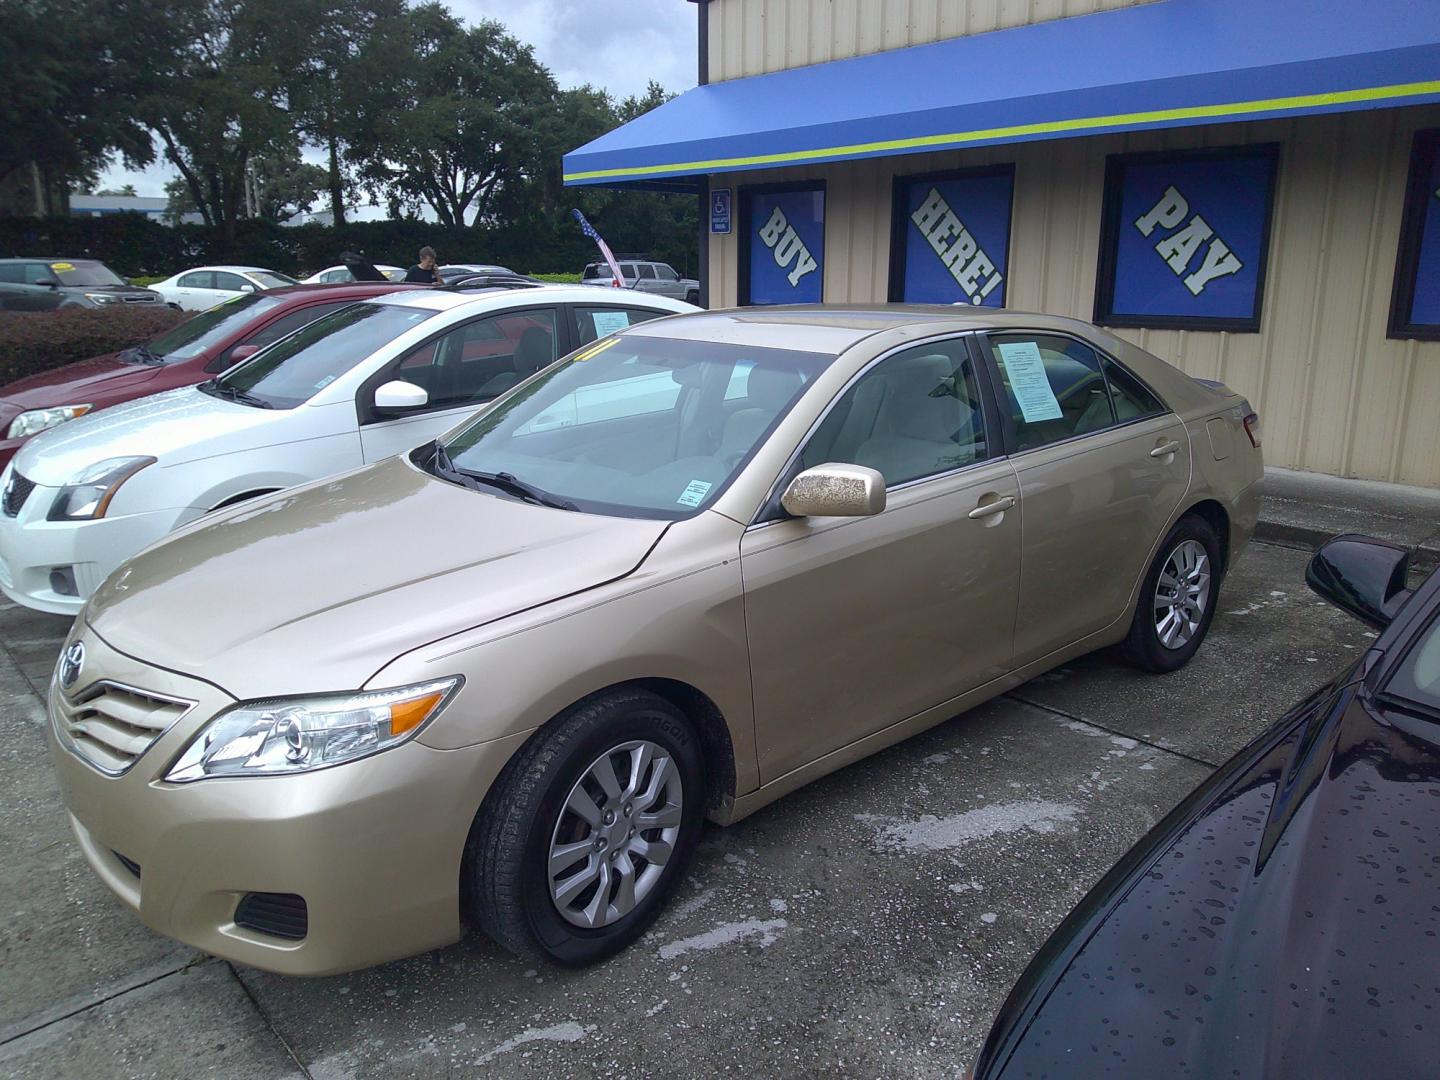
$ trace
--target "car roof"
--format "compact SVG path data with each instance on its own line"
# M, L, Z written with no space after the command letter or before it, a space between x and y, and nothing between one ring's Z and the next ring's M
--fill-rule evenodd
M1073 332L1084 330L1093 333L1094 327L1079 320L1045 314L999 308L952 305L880 304L872 305L796 305L735 308L680 315L659 325L643 324L631 328L627 333L688 339L725 341L733 344L794 348L796 328L812 329L817 351L843 351L862 339L886 330L907 329L936 332L1005 328Z
M101 259L88 256L21 256L0 258L0 264L28 262L42 262L46 263L67 262L74 264L85 263L103 263Z
M196 266L177 272L177 274L190 273L200 271L222 271L244 273L248 272L279 273L267 268L244 265L232 265L210 264L211 265Z
M598 298L595 287L575 284L540 284L517 288L501 287L450 288L423 286L405 290L403 295L384 297L385 303L447 311L482 301L492 302L497 307L506 305L494 301L512 301L517 305L526 306L539 303L574 303L592 305L606 302ZM686 309L674 306L681 302L654 294L628 291L614 297L613 303L644 307L677 314ZM334 289L338 286L308 286Z
M310 298L321 297L340 300L360 300L395 292L423 291L426 287L418 285L407 285L397 282L372 282L306 283L278 287L262 291L264 296L271 297L283 297Z

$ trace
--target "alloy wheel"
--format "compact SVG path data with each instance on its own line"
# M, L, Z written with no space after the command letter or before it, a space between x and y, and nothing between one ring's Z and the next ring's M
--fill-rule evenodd
M1156 636L1163 647L1173 650L1181 649L1193 639L1203 619L1208 604L1211 578L1209 557L1203 544L1193 539L1182 541L1168 556L1157 582L1153 604Z
M641 740L623 743L601 754L581 775L566 798L553 831L547 871L552 901L565 921L582 928L596 929L611 925L632 911L657 885L674 849L683 817L683 791L679 769L667 750L655 743Z

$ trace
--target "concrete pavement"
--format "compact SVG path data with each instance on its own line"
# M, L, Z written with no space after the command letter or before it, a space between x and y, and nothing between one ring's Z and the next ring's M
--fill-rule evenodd
M1051 928L1115 859L1209 772L1310 689L1359 656L1373 635L1305 590L1303 551L1253 544L1226 582L1212 634L1190 667L1169 677L1142 676L1103 656L1084 658L983 707L808 787L729 829L709 828L691 877L649 935L610 963L581 972L531 967L476 935L450 948L352 975L303 982L233 967L154 936L123 910L90 873L70 839L43 750L40 698L66 623L11 607L0 609L0 785L8 812L0 838L0 1077L374 1077L742 1074L952 1076L969 1065L1004 994Z

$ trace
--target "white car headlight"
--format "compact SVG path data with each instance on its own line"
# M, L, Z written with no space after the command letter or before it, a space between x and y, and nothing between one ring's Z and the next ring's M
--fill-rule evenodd
M32 410L21 413L10 423L6 438L13 439L26 438L88 413L93 407L90 403Z
M216 777L287 775L352 761L391 748L411 738L445 707L464 680L457 677L382 691L271 700L239 705L219 715L200 731L165 776L166 781L181 783Z
M47 516L49 521L76 521L102 518L122 484L142 469L158 460L154 456L110 458L97 463L84 470L60 490Z

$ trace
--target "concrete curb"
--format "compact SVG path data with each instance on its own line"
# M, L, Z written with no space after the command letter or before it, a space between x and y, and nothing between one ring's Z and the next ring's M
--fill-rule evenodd
M1332 537L1339 534L1335 530L1262 519L1257 523L1253 536L1256 541L1313 551ZM1411 565L1413 570L1428 574L1440 567L1440 549L1428 541L1412 547Z

